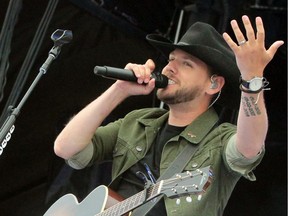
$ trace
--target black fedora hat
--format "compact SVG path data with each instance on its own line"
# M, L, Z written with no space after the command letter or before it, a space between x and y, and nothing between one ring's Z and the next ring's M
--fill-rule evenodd
M222 90L221 96L216 103L222 106L234 109L239 109L240 96L239 83L240 72L237 66L234 54L223 38L215 28L208 24L200 22L196 22L190 27L179 41L179 42L175 44L168 39L160 35L154 34L150 34L146 36L146 39L163 54L167 57L169 56L169 53L176 49L180 49L198 58L213 68L213 72L225 78L225 84Z

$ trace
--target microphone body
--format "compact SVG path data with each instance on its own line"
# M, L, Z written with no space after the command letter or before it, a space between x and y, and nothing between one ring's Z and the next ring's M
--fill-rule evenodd
M95 74L106 78L112 79L129 81L133 82L137 82L137 78L134 73L130 70L126 69L122 69L113 67L106 66L100 67L102 66L95 66L94 71ZM151 79L154 78L155 80L155 84L156 88L165 88L168 84L168 79L165 75L152 73L151 75Z

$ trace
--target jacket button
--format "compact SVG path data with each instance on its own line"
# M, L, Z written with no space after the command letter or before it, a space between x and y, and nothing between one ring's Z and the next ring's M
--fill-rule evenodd
M192 166L194 168L195 168L199 165L197 163L193 163Z
M136 150L139 152L141 152L143 150L142 147L138 146L136 146Z

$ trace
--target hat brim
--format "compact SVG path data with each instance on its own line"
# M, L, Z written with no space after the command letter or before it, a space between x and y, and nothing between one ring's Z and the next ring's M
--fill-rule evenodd
M214 72L219 75L225 77L225 84L220 97L216 103L223 106L233 109L239 109L240 101L240 97L239 82L240 72L236 64L236 61L230 57L226 56L219 51L210 47L205 46L198 44L189 45L182 43L175 44L166 38L165 38L160 35L149 35L145 38L167 58L172 51L176 49L180 49L198 58L213 68Z

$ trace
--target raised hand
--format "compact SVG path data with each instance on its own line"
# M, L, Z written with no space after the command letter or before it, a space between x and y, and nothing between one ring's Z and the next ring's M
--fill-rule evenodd
M236 57L237 64L242 76L244 80L249 80L256 76L263 77L263 73L266 66L271 61L279 47L285 43L282 41L275 41L266 51L265 44L265 32L262 20L260 17L256 17L255 21L256 25L256 30L254 30L248 16L245 15L241 17L245 28L246 34L241 31L236 20L231 20L231 26L234 32L237 41L235 43L227 33L223 33L223 37L227 43L233 51Z

